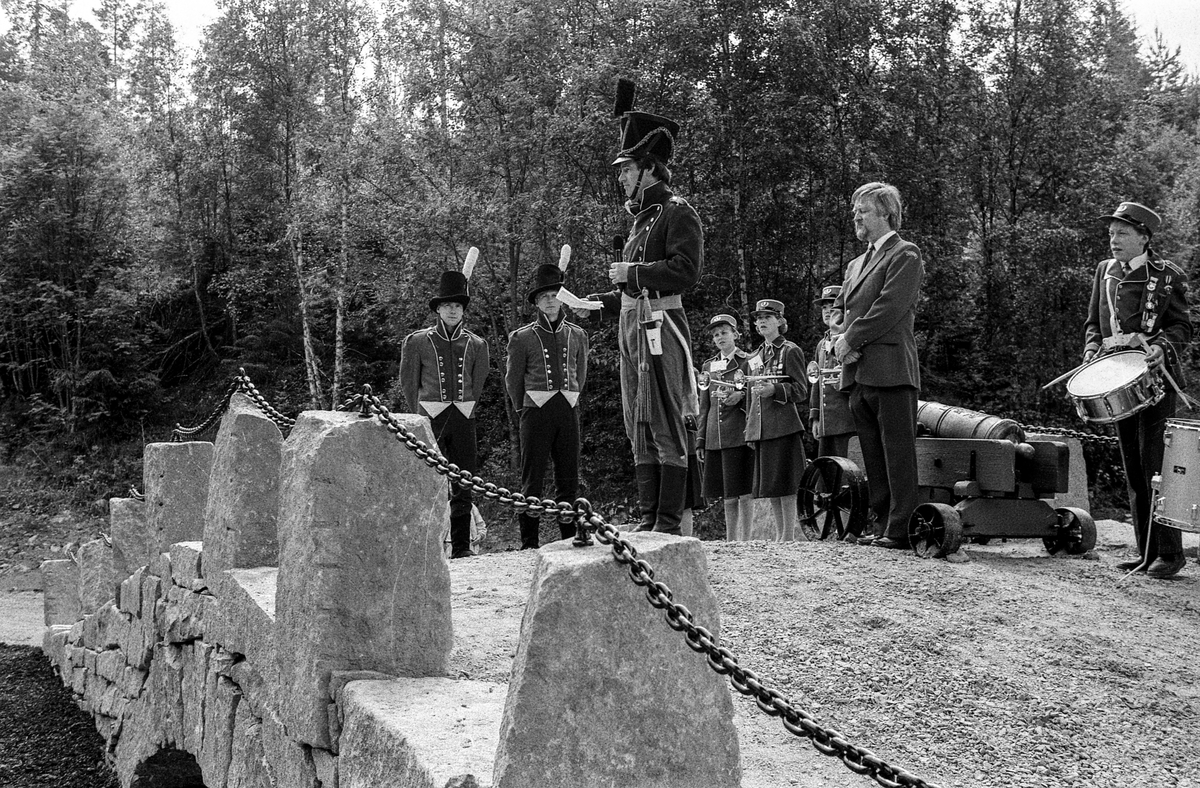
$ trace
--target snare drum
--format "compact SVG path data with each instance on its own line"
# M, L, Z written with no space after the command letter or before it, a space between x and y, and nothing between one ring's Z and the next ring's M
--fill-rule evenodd
M1200 421L1167 419L1164 435L1164 457L1161 475L1156 478L1156 493L1154 497L1154 521L1183 531L1200 532Z
M1085 421L1102 424L1115 422L1129 417L1159 402L1165 393L1160 376L1148 368L1144 353L1136 350L1125 350L1101 356L1088 363L1068 380L1067 391L1075 405L1078 415Z

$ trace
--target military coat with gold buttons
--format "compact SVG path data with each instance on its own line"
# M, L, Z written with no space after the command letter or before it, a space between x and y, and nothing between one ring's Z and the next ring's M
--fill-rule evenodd
M482 338L463 327L462 322L450 330L439 320L435 326L413 332L404 341L401 355L400 382L407 411L434 418L451 406L468 418L474 418L474 405L481 394L488 373L490 360L488 346Z
M747 413L746 442L764 441L807 430L801 417L801 407L807 415L808 396L807 367L804 353L798 345L780 336L772 342L765 342L747 361L750 376L783 376L782 380L772 381L773 392L761 398L752 393L753 384L748 381L748 398L750 402Z
M512 332L509 339L506 375L506 389L514 409L519 411L526 407L541 407L553 397L560 394L574 407L586 381L587 371L588 340L586 332L579 326L563 317L554 325L540 311L535 321Z

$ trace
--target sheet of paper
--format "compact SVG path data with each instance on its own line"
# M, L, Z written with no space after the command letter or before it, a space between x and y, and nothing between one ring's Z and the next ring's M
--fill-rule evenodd
M582 299L575 295L565 287L561 287L557 294L560 301L567 306L576 310L600 310L603 304L599 301L591 301Z

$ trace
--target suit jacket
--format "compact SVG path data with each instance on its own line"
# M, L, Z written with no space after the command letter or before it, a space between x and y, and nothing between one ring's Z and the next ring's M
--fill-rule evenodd
M1120 263L1114 259L1102 260L1095 272L1088 316L1085 326L1085 350L1100 350L1104 338L1112 336L1112 313L1108 296L1111 289L1119 327L1123 333L1142 333L1149 343L1163 347L1167 370L1181 387L1186 384L1179 358L1192 338L1193 328L1189 316L1187 293L1187 276L1179 267L1168 261L1154 258L1125 275Z
M920 389L919 367L914 330L915 316L923 273L923 261L919 247L893 234L884 241L880 250L867 261L865 254L850 262L842 292L833 305L844 312L844 337L851 348L863 354L856 362L842 365L841 390L848 390L856 383L878 387L910 386Z

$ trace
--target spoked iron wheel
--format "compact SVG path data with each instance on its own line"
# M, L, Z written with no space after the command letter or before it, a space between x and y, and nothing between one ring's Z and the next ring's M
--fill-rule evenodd
M805 538L811 541L833 538L842 539L847 533L860 534L867 520L869 498L864 474L850 460L841 457L821 456L812 461L803 474L799 492L800 526Z
M957 510L947 504L927 503L917 507L909 521L909 538L914 552L921 558L943 557L958 550L960 546L963 533L960 516Z
M1095 548L1097 533L1093 518L1086 511L1071 507L1065 507L1054 510L1059 518L1055 535L1042 538L1044 545L1051 555L1064 551L1068 554L1079 555Z

